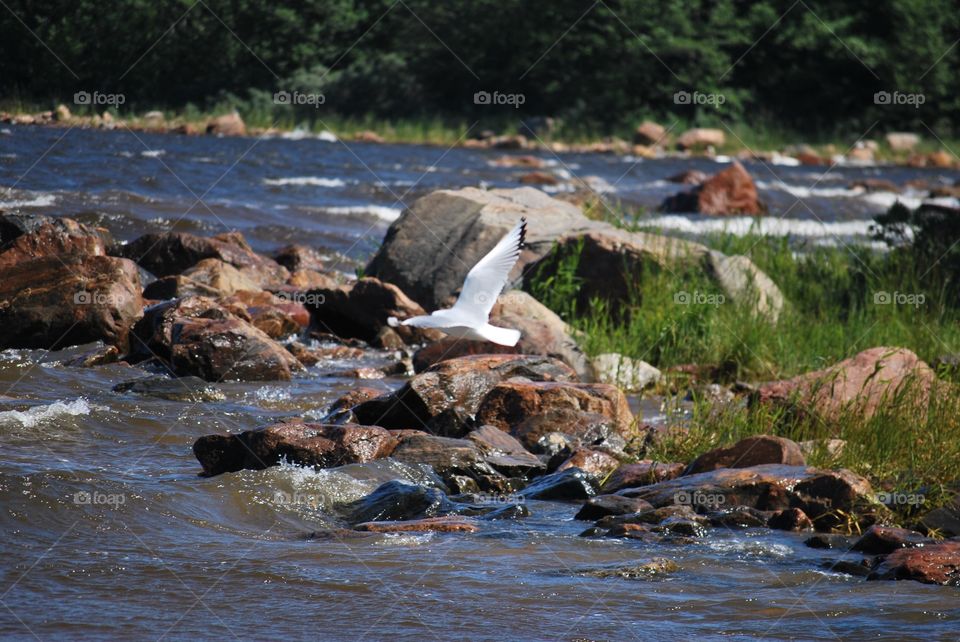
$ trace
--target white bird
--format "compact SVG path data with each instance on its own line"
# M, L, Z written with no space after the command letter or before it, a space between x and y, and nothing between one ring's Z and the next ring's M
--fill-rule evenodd
M429 315L412 317L399 323L395 317L388 318L388 324L394 327L398 325L437 329L453 337L492 342L500 345L515 346L521 337L521 331L494 326L489 323L489 315L497 298L506 284L509 272L518 259L525 240L526 220L522 217L520 222L485 256L468 272L457 301L451 308L438 310Z

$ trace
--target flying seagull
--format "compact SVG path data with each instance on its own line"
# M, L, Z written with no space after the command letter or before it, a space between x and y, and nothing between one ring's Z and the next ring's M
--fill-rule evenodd
M429 315L412 317L399 323L395 317L388 318L388 324L394 327L398 325L438 329L453 337L492 342L500 345L515 346L521 337L521 331L489 325L489 316L493 306L507 281L509 272L518 259L525 240L526 218L521 218L517 225L485 256L469 271L458 298L452 308L435 311Z

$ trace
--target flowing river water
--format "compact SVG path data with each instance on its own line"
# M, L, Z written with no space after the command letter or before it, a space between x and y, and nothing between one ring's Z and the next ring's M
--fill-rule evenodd
M957 590L911 582L872 582L822 569L825 552L804 547L802 535L759 529L714 529L704 539L689 544L578 538L589 523L574 521L575 504L531 501L526 519L485 522L476 534L348 535L341 529L332 506L364 496L388 479L423 481L422 471L388 461L316 472L290 465L203 478L190 446L199 435L250 429L282 417L317 417L357 380L336 375L359 364L325 360L289 383L217 383L214 396L187 399L112 392L112 386L144 375L122 364L86 369L61 365L76 349L56 353L8 349L0 354L0 636L4 639L158 639L495 640L812 639L943 640L960 638L960 602ZM0 208L71 216L107 227L123 241L148 231L180 230L209 234L237 228L262 252L293 241L321 247L347 273L369 256L404 205L430 190L471 185L514 186L521 170L492 166L502 152L299 140L190 138L127 132L13 128L0 133ZM891 168L810 168L749 163L780 230L821 242L850 242L864 235L870 218L895 197L849 188L858 177L954 182L955 172ZM663 179L689 167L716 171L711 160L639 161L611 156L539 154L560 177L595 176L626 203L652 207L680 187ZM657 225L690 234L710 229L716 221L690 215L662 218ZM672 560L676 569L639 579L602 571L634 567L653 560ZM390 356L370 351L364 359L374 366ZM368 382L390 390L399 379Z

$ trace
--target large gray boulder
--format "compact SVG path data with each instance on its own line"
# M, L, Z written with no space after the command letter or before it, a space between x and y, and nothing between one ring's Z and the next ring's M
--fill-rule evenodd
M783 305L783 297L776 285L746 257L727 257L695 242L650 233L626 231L604 222L588 219L577 206L553 198L533 188L483 190L475 188L436 191L416 201L389 229L382 246L366 268L366 274L399 286L405 293L429 311L449 305L458 292L469 269L513 227L521 216L528 218L526 246L510 276L515 282L539 269L550 271L553 246L559 244L561 250L579 247L586 254L581 261L584 297L596 291L615 298L620 294L626 295L627 286L647 262L666 267L694 264L713 276L732 300L753 306L774 321Z

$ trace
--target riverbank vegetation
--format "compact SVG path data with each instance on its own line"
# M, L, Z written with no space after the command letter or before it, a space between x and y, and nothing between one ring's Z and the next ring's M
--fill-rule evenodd
M644 118L685 126L743 126L761 136L796 141L854 140L865 133L902 129L955 137L960 104L952 83L960 49L951 46L960 30L960 16L946 0L903 0L878 6L852 2L768 0L753 2L648 3L640 0L531 2L516 0L454 0L437 4L423 0L315 0L280 6L247 1L151 4L142 0L123 0L106 15L99 3L53 1L40 4L11 0L0 15L0 95L13 104L73 105L76 92L123 98L119 108L139 113L158 108L175 115L238 108L246 119L259 126L301 124L323 128L320 122L441 123L443 132L474 123L481 129L504 130L525 118L555 116L557 135L569 140L628 134ZM278 103L276 92L313 99ZM501 102L476 99L479 92L508 97Z

